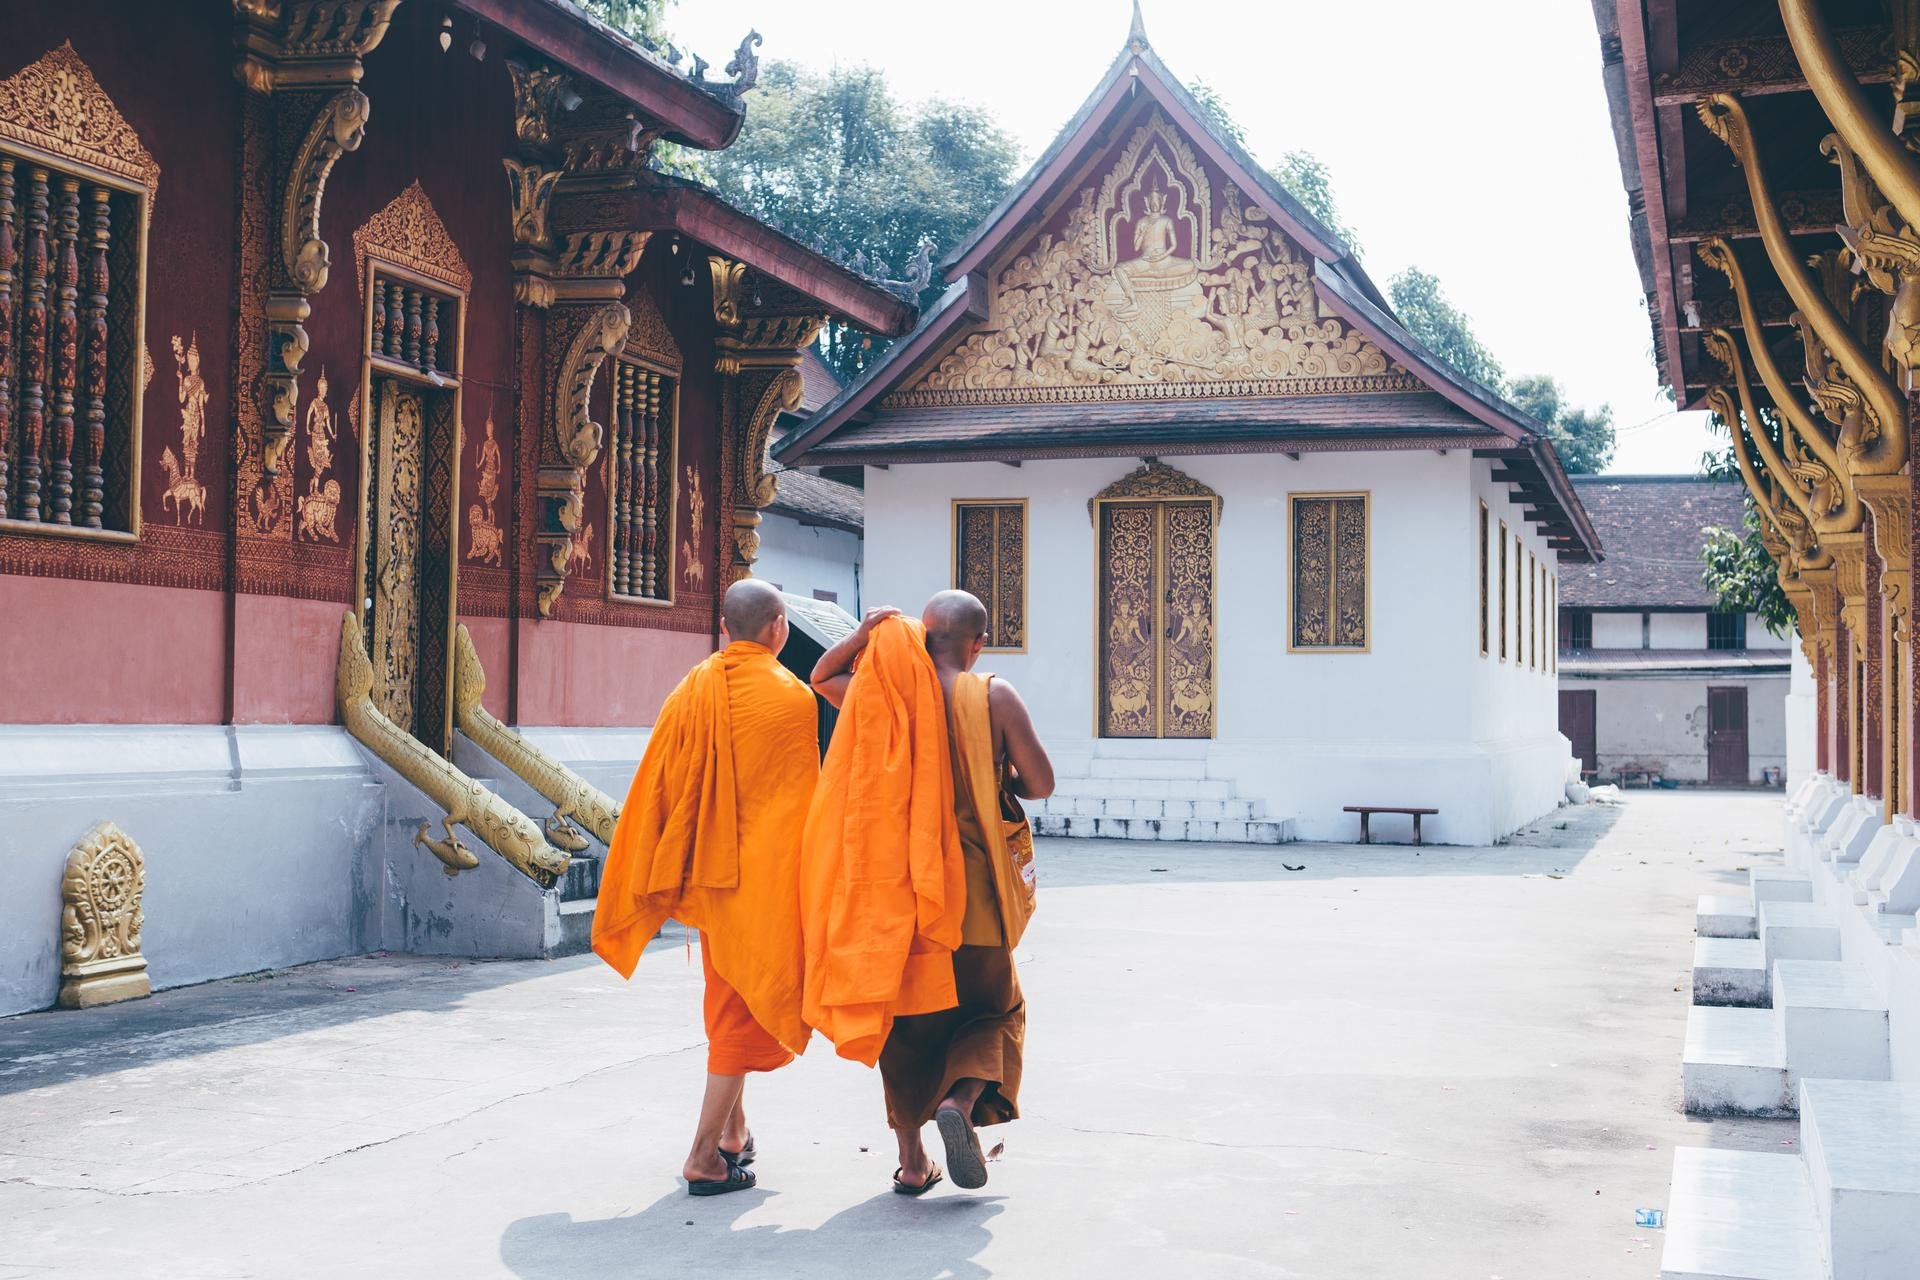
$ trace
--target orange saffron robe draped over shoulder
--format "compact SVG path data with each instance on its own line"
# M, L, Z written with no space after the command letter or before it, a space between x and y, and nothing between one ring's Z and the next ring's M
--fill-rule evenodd
M615 831L600 889L593 929L593 951L624 976L631 977L641 952L669 916L702 932L703 951L715 974L738 993L754 1021L790 1052L803 1052L809 1032L802 1015L799 868L801 835L819 771L815 695L762 645L736 641L696 666L669 696L658 718Z
M896 1016L938 1011L956 1004L952 953L960 944L966 901L965 867L957 829L944 699L918 622L896 617L877 625L847 691L807 821L801 861L802 909L806 959L805 1019L832 1040L840 1056L874 1065Z

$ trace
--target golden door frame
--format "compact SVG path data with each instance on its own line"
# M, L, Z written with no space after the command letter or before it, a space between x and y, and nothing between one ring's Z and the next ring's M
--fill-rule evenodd
M1028 653L1031 629L1030 602L1031 530L1029 500L1023 497L972 497L951 499L949 525L950 542L949 569L950 584L955 589L962 589L960 569L960 511L965 506L1018 506L1021 513L1020 614L1022 642L1019 646L985 646L983 653L1022 655Z
M1371 490L1288 491L1286 500L1287 582L1285 614L1288 653L1308 655L1362 655L1370 653L1375 629L1372 564L1375 553L1375 533L1372 522ZM1359 646L1337 645L1296 645L1295 604L1297 591L1298 561L1294 541L1296 527L1294 509L1297 500L1346 499L1361 499L1366 535L1366 555L1363 572L1366 643ZM1330 565L1330 580L1334 571Z
M1222 497L1208 485L1154 458L1147 458L1139 468L1101 490L1087 502L1093 535L1092 570L1095 606L1092 612L1094 677L1090 701L1094 739L1108 740L1104 721L1106 640L1101 603L1105 569L1102 553L1102 519L1105 506L1184 503L1209 505L1211 517L1209 552L1209 625L1212 637L1208 707L1208 734L1203 738L1166 738L1164 731L1164 705L1156 699L1154 736L1112 739L1142 741L1215 741L1218 736L1219 676L1219 538L1224 506ZM1155 600L1156 647L1164 671L1164 598Z
M371 486L377 461L371 454L374 418L373 387L376 377L407 383L421 391L429 407L436 396L447 396L450 406L450 483L446 533L450 550L446 573L446 614L443 643L441 719L436 740L427 742L416 723L413 736L441 755L451 748L453 729L460 534L461 469L464 450L462 399L468 291L415 270L369 245L362 250L361 369L358 391L358 505L354 551L354 613L364 635L369 635L367 562L371 533ZM376 274L454 300L455 318L451 373L428 376L415 367L372 352L372 311ZM431 414L422 423L423 433L431 429Z

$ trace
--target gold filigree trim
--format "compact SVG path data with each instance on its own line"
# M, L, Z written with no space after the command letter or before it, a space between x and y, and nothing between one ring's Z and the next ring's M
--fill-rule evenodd
M420 183L417 179L353 233L356 289L363 296L366 285L366 261L371 255L435 281L463 294L471 289L472 272Z
M682 354L657 305L648 292L643 289L636 292L628 303L631 321L624 351L627 356L641 359L675 375L681 372L683 365Z
M1146 459L1140 467L1098 492L1088 503L1089 517L1096 517L1099 504L1104 501L1127 500L1201 499L1213 501L1218 509L1223 507L1223 501L1217 491L1187 474L1156 459Z
M69 41L0 83L0 138L137 183L145 189L150 201L156 192L161 169Z

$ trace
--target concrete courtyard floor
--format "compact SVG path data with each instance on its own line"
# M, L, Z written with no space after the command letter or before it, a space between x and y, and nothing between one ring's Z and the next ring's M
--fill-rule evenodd
M1624 806L1564 808L1498 849L1294 845L1276 849L1042 841L1042 908L1018 956L1030 1012L1023 1119L986 1135L1006 1144L983 1193L944 1187L920 1202L888 1193L894 1161L873 1072L836 1059L821 1040L796 1067L750 1082L747 1107L761 1155L755 1191L691 1200L676 1179L704 1070L697 963L676 938L658 942L628 985L591 957L528 963L369 956L173 991L127 1006L0 1019L0 1280L43 1276L872 1277L1259 1277L1547 1280L1658 1276L1660 1233L1634 1227L1635 1208L1663 1206L1676 1143L1779 1147L1791 1124L1689 1121L1678 1106L1695 896L1737 886L1747 865L1777 859L1779 793L1632 792Z

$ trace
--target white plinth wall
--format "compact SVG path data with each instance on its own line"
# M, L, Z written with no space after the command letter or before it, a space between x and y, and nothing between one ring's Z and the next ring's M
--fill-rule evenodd
M1341 809L1350 804L1433 807L1423 833L1429 842L1492 844L1563 800L1571 751L1558 730L1552 611L1540 600L1539 641L1531 641L1525 596L1508 609L1508 659L1499 659L1497 574L1500 520L1508 521L1509 591L1525 582L1526 566L1513 566L1513 538L1553 575L1558 562L1490 474L1492 464L1462 451L1163 458L1222 495L1216 541L1216 724L1211 741L1117 740L1096 737L1096 539L1088 499L1139 466L1138 458L893 465L866 471L865 604L896 604L914 613L932 592L954 585L951 504L956 499L1025 499L1028 505L1026 652L989 652L980 663L1018 686L1064 778L1078 782L1126 772L1158 784L1198 772L1304 839L1357 840L1358 820ZM1370 494L1371 647L1367 653L1288 652L1289 492L1357 492ZM1480 655L1479 503L1489 508L1492 622L1487 656ZM1376 838L1407 839L1405 819L1380 818ZM1171 762L1167 777L1152 778L1154 761ZM1150 834L1117 828L1084 834Z

